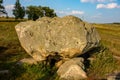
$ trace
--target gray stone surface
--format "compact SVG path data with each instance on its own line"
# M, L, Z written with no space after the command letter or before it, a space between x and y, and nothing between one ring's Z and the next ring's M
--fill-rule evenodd
M86 71L85 73L84 68L85 70L83 62L85 60L82 58L75 58L71 59L62 64L58 70L57 72L58 76L59 74L60 80L77 80L86 79L87 78Z
M68 58L72 58L77 56L83 54L88 51L94 47L97 47L99 43L100 39L100 38L97 32L93 26L91 24L84 22L78 18L73 16L66 16L62 18L54 17L56 18L51 18L45 17L41 18L36 21L30 21L22 22L15 26L16 31L19 39L22 46L27 52L30 55L37 61L45 60L48 55L51 55L55 53L55 52L59 53L60 56Z
M35 59L31 58L25 58L17 62L18 65L21 65L25 63L28 64L32 65L33 64L37 64L37 61Z
M9 70L2 70L1 69L0 74L8 74L9 72Z

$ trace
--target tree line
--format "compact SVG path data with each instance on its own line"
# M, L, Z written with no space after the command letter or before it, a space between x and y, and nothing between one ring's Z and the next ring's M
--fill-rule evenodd
M1 13L6 14L7 18L8 16L8 15L6 11L4 6L2 5L3 1L4 0L0 0L0 14L3 14Z
M49 17L53 17L57 16L54 10L55 9L52 9L48 7L44 6L46 7L40 6L32 6L32 5L25 8L23 5L22 7L19 0L16 0L13 11L13 15L15 16L15 19L22 19L26 16L24 15L27 15L28 19L33 20L35 20L41 17L45 16ZM2 4L3 2L3 0L0 0L0 12L2 12L2 10L5 12L6 12L4 6ZM4 8L1 8L1 5L2 7Z

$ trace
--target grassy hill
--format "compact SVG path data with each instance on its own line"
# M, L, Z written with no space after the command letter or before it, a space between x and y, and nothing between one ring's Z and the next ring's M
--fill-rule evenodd
M16 63L19 60L29 56L20 45L14 26L20 22L10 22L0 21L0 70L10 70L10 74L6 75L0 75L0 80L37 80L57 80L56 74L52 73L49 66L46 68L43 67L43 64L33 65L29 65L25 64L24 66L17 66ZM102 79L106 78L106 75L113 72L117 72L120 71L120 67L119 69L120 64L119 60L118 60L112 56L114 55L116 56L120 56L120 24L92 24L95 26L99 33L101 37L101 46L89 52L87 52L91 54L87 61L85 62L86 66L86 71L88 75L88 80L98 79ZM55 68L51 70L55 70L54 73L56 70ZM88 61L90 62L87 62Z

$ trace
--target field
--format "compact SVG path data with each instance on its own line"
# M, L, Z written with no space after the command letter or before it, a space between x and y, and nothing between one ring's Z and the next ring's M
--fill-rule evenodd
M89 74L93 76L92 77L94 76L95 79L95 76L98 80L99 76L101 80L102 76L104 78L106 78L108 74L115 73L117 72L117 74L120 70L119 65L120 67L120 61L119 63L120 59L120 24L93 24L96 28L100 35L101 39L101 48L103 48L99 50L101 51L96 53L99 53L95 55L92 55L97 59L91 63L90 66L88 73L91 73Z
M52 70L48 65L47 68L42 67L44 66L44 65L40 63L37 65L29 65L25 64L22 66L20 66L16 65L17 62L22 59L29 56L20 45L14 26L20 22L13 22L15 21L9 22L1 21L0 24L0 71L3 70L9 70L10 72L9 74L1 75L0 73L0 80L58 80L58 77L56 77L56 69L54 68L52 68ZM95 26L99 33L101 37L101 42L100 47L93 50L87 53L91 53L90 58L91 60L85 62L86 67L86 71L88 75L88 80L101 79L105 79L109 73L118 72L120 71L119 65L120 66L119 58L120 54L120 24L92 24ZM51 70L53 71L51 73L50 69ZM115 58L117 55L117 59Z
M97 24L93 25L96 27L99 32L102 39L103 44L110 49L110 51L116 55L120 56L120 24L98 24L96 25Z

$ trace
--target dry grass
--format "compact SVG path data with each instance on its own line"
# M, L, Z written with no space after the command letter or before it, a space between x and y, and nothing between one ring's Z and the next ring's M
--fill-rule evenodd
M120 24L94 24L94 25L97 29L100 34L102 41L103 44L107 47L108 47L111 52L116 55L120 56Z
M120 64L119 65L120 61L113 57L114 55L119 56L120 56L120 24L94 24L94 25L98 31L101 37L101 47L100 45L101 49L99 51L95 51L93 55L92 54L92 58L94 58L94 61L90 62L90 66L87 71L88 75L90 79L91 80L106 79L107 75L115 72L120 72L120 66L119 68Z

